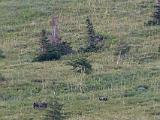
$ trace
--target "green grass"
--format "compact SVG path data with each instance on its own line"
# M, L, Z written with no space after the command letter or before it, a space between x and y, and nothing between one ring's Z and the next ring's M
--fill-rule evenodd
M67 119L70 120L126 120L158 120L160 116L159 114L160 100L160 84L159 80L160 76L160 64L159 59L154 59L148 62L143 62L140 64L131 57L157 52L158 50L160 34L158 34L160 26L144 26L144 23L151 19L150 16L155 8L153 8L154 2L151 0L91 0L0 0L0 49L4 50L5 58L0 60L0 72L5 79L0 84L0 120L43 120L46 110L34 110L32 107L32 103L40 101L48 101L50 97L54 96L55 87L57 87L56 95L64 105L64 112L68 115ZM106 43L111 48L107 48L102 52L85 54L91 62L93 66L93 70L91 74L87 75L80 74L72 71L70 66L66 65L69 60L81 55L82 54L65 56L60 61L52 61L39 63L37 62L32 62L38 51L38 45L39 35L42 29L51 30L50 25L50 21L53 14L59 16L59 23L60 33L63 40L70 42L74 50L78 50L81 46L85 46L87 41L86 27L85 20L88 15L92 17L93 22L96 32L107 36ZM133 45L129 54L129 59L121 61L119 65L116 65L116 59L113 54L115 45L120 39ZM149 90L142 92L136 90L137 85L149 85ZM99 101L97 97L101 95L109 96L109 100L105 103ZM129 97L123 97L122 93L127 93ZM81 87L84 89L85 93L81 93ZM34 82L37 80L43 81L42 83Z

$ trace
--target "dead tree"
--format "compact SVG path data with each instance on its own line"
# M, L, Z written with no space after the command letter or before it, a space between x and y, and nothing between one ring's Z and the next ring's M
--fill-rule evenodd
M53 16L52 19L51 23L52 31L50 36L49 37L50 42L53 46L54 45L61 43L61 39L59 35L58 22L58 17Z
M155 0L156 4L156 5L160 5L160 0Z
M120 42L117 47L116 46L115 53L114 54L118 56L117 60L117 64L119 64L120 61L128 57L128 53L129 53L131 46L130 47L127 43L121 42Z

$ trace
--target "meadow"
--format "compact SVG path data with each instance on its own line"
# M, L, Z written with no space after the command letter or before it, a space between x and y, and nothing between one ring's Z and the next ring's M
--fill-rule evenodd
M159 62L160 54L158 57L148 59L143 56L153 53L157 53L160 42L160 26L145 26L144 23L151 19L151 16L154 10L154 0L0 0L0 47L4 52L6 57L0 60L0 73L4 76L5 80L0 80L0 120L43 120L46 114L46 110L37 110L33 109L32 104L35 102L44 101L48 102L50 97L56 96L63 105L63 110L62 112L66 114L66 120L160 120L160 60ZM56 61L36 62L32 62L36 55L38 50L40 33L42 29L51 30L50 22L53 15L58 16L59 22L60 35L64 41L70 42L72 47L75 51L87 43L86 17L91 16L96 32L107 36L105 50L97 53L86 53L84 54L91 63L93 67L91 74L85 74L77 73L72 70L72 67L66 64L70 60L78 56L83 56L80 54L63 56L60 60ZM115 46L120 41L124 41L128 43L132 46L129 54L129 58L122 61L117 65L114 53ZM98 100L98 96L109 96L109 101L103 102ZM138 86L143 85L147 86L147 90L138 90ZM84 90L84 93L81 92L81 86ZM55 95L55 87L58 88Z

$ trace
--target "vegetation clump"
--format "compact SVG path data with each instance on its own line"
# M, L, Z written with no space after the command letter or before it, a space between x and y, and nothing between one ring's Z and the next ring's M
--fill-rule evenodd
M42 30L41 34L40 43L40 51L38 57L35 58L35 61L44 61L57 60L61 58L61 56L69 54L73 52L72 48L71 48L69 43L65 42L62 42L61 39L58 34L58 30L57 25L55 21L56 21L55 19L57 18L53 17L52 21L53 25L52 23L52 30L53 28L51 35L48 36L46 30Z
M147 25L160 25L160 1L158 0L157 1L155 6L155 10L152 17L153 17L153 19L149 21L148 21Z
M160 53L160 44L158 47L158 53Z
M0 82L6 81L5 80L5 78L3 77L1 73L0 74Z
M3 58L5 58L4 52L0 49L0 59Z
M45 120L64 120L64 114L62 113L63 105L64 104L58 103L60 102L56 99L54 99L54 100L50 102L49 107L48 111L47 109L47 114Z
M118 55L117 64L118 64L120 60L122 60L126 58L127 58L128 54L130 50L131 46L129 46L129 44L122 42L121 42L116 46L115 51L115 53L114 53L117 57Z
M87 59L82 57L83 58L80 58L73 60L69 62L68 61L68 65L71 65L72 66L74 71L81 73L90 73L92 69L92 65L90 63Z
M88 40L88 44L86 48L81 48L80 51L85 52L96 52L100 50L101 50L101 49L103 45L104 37L101 35L96 35L93 24L90 18L88 16L86 20L87 28Z
M158 60L160 57L160 53L158 52L154 52L152 53L146 53L141 55L137 57L136 57L135 61L138 61L138 63L143 63L150 62L154 60Z
M61 53L56 49L55 48L55 47L50 44L49 41L48 37L46 35L46 30L42 30L41 34L40 45L40 51L38 55L35 59L35 61L41 61L39 62L43 61L56 60L60 59L61 55Z

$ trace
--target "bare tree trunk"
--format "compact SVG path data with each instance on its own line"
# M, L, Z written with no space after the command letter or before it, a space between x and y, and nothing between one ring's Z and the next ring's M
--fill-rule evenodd
M160 6L160 0L155 0L157 6Z
M52 45L53 44L57 44L61 42L61 39L59 35L58 24L58 17L53 16L52 19L51 24L52 28L52 32L50 37L49 38L49 39Z
M121 52L120 50L117 61L117 65L118 65L121 59Z

